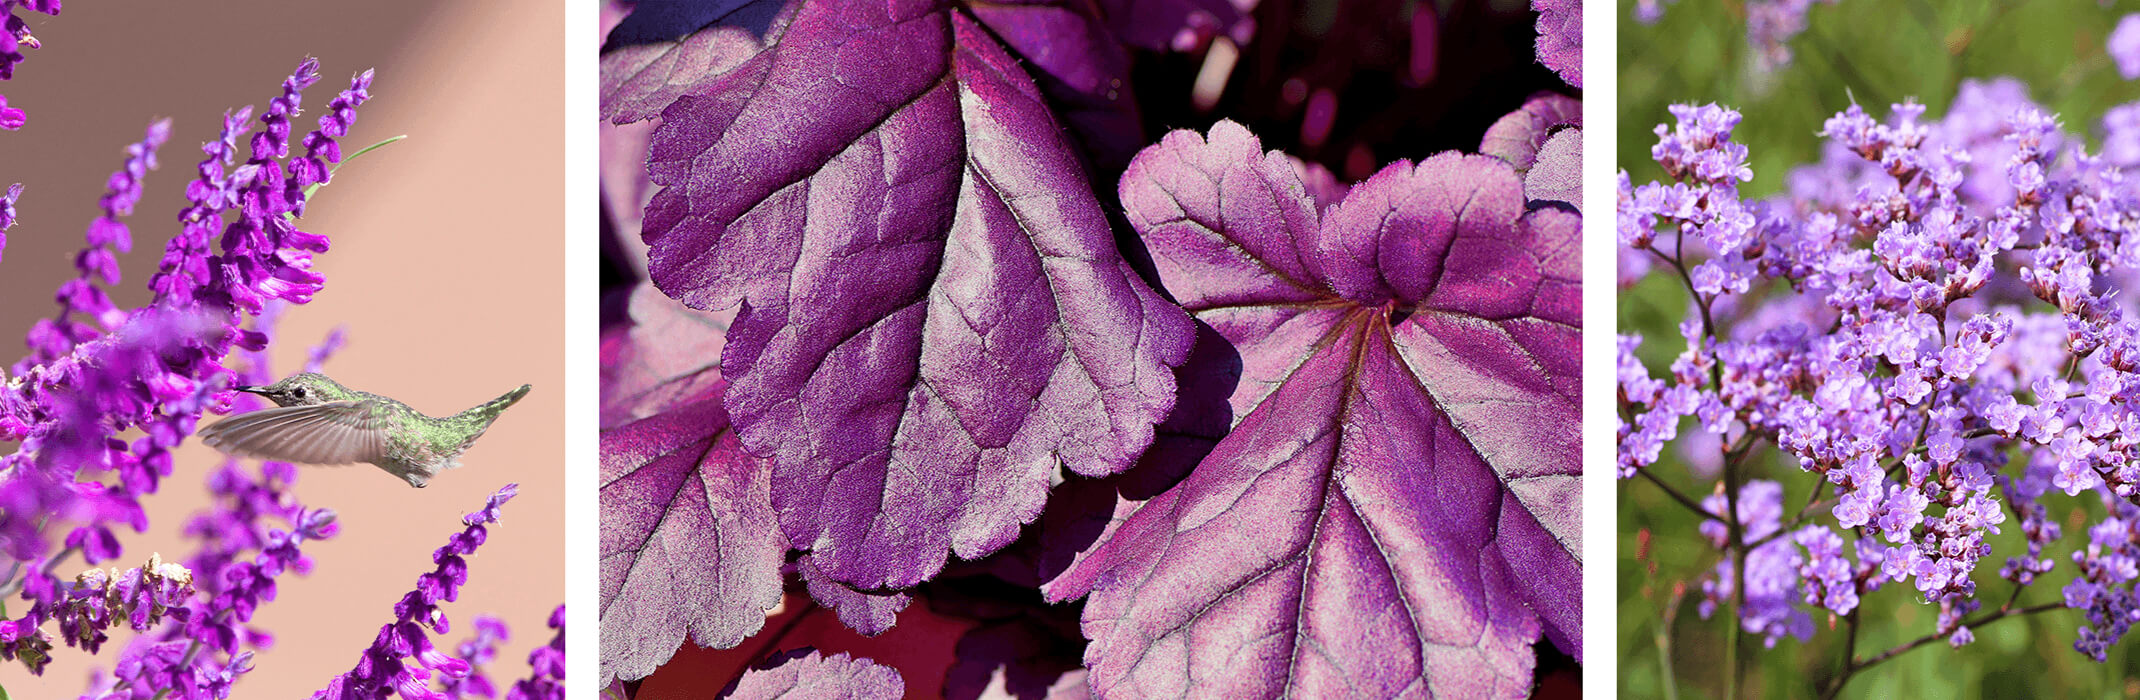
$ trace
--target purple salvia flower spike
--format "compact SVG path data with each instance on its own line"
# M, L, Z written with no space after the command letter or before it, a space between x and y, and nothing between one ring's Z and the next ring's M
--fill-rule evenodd
M472 620L473 635L456 646L454 654L469 665L469 673L462 677L441 676L438 689L450 698L456 699L473 697L498 698L497 688L483 670L496 658L498 645L510 639L509 628L503 620L487 615L478 615Z
M7 242L5 232L15 224L17 219L16 205L25 187L19 183L9 185L4 194L0 194L0 260L4 260L4 254Z
M27 23L14 13L19 9L26 9L51 16L57 16L61 10L60 0L0 0L0 17L4 17L4 26L0 26L0 80L10 80L13 76L15 66L27 59L21 51L25 47L33 49L41 48L41 42L29 32ZM23 110L9 106L5 95L0 95L0 129L18 130L26 123L26 115Z
M465 557L474 554L486 536L486 526L497 522L503 505L517 493L517 484L507 484L487 498L484 507L463 518L465 529L450 536L446 545L433 552L437 568L418 577L417 587L395 604L395 620L383 626L372 645L363 652L356 668L332 679L326 687L312 696L315 700L379 697L391 688L407 699L441 697L428 687L434 673L456 678L466 676L470 670L469 662L438 651L431 643L425 627L440 633L450 632L450 622L437 603L456 599L459 587L467 581Z
M343 160L338 138L347 136L355 115L355 109L369 98L369 89L373 76L373 70L366 70L352 79L350 86L329 103L318 123L318 128L304 137L305 155L289 162L290 177L287 182L285 196L290 201L294 215L303 216L306 188L328 183L331 179L334 166ZM325 252L322 244L316 252Z
M531 668L529 677L516 682L506 695L507 700L563 700L565 696L566 659L565 654L565 627L566 619L565 606L559 605L547 620L547 626L556 631L548 643L531 650L527 658Z

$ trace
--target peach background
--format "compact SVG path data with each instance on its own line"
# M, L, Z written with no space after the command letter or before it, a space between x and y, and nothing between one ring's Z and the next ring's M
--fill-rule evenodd
M357 70L378 68L372 100L361 109L348 150L400 133L411 138L351 162L313 201L303 226L332 236L335 248L317 263L329 286L312 304L291 308L278 331L277 370L301 366L305 351L336 324L347 324L350 342L326 369L354 387L394 396L434 416L455 412L527 382L536 387L465 456L463 466L417 491L372 467L307 468L295 488L301 502L338 511L343 528L337 539L306 545L317 566L308 576L284 575L277 596L253 621L278 637L237 689L237 698L302 698L354 663L463 515L508 480L522 485L475 559L461 601L445 606L456 627L438 641L449 647L464 638L475 613L500 614L513 630L491 673L502 684L527 673L526 651L551 637L543 621L564 596L563 492L563 13L553 6L490 0L438 5L411 1L347 3L246 0L208 3L68 3L62 16L24 15L45 47L34 51L0 92L30 115L24 130L0 133L0 182L28 186L0 262L0 359L19 358L21 331L54 310L51 292L74 273L70 263L106 178L152 117L174 117L174 133L147 182L148 195L130 220L137 242L115 296L122 305L136 304L170 234L202 142L215 136L223 109L250 104L263 108L286 74L307 54L322 59L322 81L307 92L300 128L310 130L323 106ZM191 548L177 533L185 518L207 500L202 480L215 455L189 444L162 492L148 500L152 531L123 537L131 564L158 550L176 558ZM92 663L108 669L118 652L110 647L95 660L67 647L40 680L13 663L0 668L0 683L16 698L75 697Z

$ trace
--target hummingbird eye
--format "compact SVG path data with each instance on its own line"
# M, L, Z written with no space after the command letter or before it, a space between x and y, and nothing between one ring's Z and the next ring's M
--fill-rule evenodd
M297 399L301 400L305 398L306 392L305 388L301 387L297 387L292 390L292 396Z

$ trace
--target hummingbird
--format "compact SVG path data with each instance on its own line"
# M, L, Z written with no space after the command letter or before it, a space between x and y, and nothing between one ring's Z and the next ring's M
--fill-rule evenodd
M397 400L347 388L323 374L306 372L263 386L239 386L237 390L265 397L279 407L232 415L199 431L204 444L227 453L271 460L321 465L370 463L420 489L441 471L459 466L458 458L510 406L531 391L525 384L491 401L445 418L432 418Z

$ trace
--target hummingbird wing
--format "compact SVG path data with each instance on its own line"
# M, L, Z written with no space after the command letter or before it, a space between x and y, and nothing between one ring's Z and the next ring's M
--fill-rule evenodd
M388 422L385 411L373 401L340 401L314 405L271 408L228 417L199 431L203 443L224 452L270 460L325 465L372 462L385 456L388 450Z

